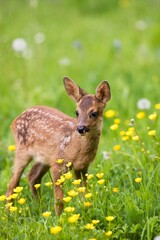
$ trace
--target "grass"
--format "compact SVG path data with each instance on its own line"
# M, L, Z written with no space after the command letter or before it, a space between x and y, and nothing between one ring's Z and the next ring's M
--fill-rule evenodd
M40 201L36 202L32 199L28 185L25 171L20 184L23 188L15 200L14 208L6 207L6 201L0 201L0 222L1 226L0 233L0 239L98 239L132 239L151 240L160 234L160 186L159 182L160 176L160 140L159 133L160 109L154 106L159 102L159 86L160 82L159 67L160 58L159 53L160 42L159 25L160 18L158 1L135 1L131 0L107 1L74 1L70 0L58 1L10 1L0 2L0 63L1 67L0 84L0 178L1 184L0 195L5 194L12 171L12 163L15 152L7 150L8 146L14 144L9 127L13 119L26 108L35 105L46 105L56 107L72 116L75 108L74 104L65 93L62 81L64 75L71 77L83 88L89 92L94 92L96 87L102 80L107 79L110 83L112 94L112 99L108 104L106 111L112 109L113 116L109 118L107 111L104 117L104 127L96 159L89 169L89 176L93 176L88 182L88 186L85 192L72 197L71 201L65 204L65 208L70 206L75 208L74 212L63 212L60 218L54 215L52 185L48 187L44 184L51 181L50 176L46 175L42 183ZM12 49L13 39L24 38L28 45L26 53L18 53ZM63 186L66 197L71 189L77 191L78 185L71 184L75 179L65 179ZM137 100L147 98L151 104L150 109L137 109ZM107 221L106 216L114 216L112 221ZM37 42L37 33L42 33L39 42ZM24 204L17 202L21 198L26 199ZM86 192L92 194L90 198L85 197ZM130 119L134 119L134 123L129 127ZM96 177L97 173L103 173L101 178ZM84 202L89 202L88 207L84 206ZM48 216L42 216L48 210ZM96 223L92 223L93 220L100 220ZM68 219L71 215L73 223ZM58 228L52 228L59 225L62 229Z

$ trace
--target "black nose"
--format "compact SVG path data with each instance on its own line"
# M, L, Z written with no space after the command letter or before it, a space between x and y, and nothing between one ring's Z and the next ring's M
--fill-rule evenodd
M85 126L79 126L78 125L77 130L79 134L84 134L90 130Z

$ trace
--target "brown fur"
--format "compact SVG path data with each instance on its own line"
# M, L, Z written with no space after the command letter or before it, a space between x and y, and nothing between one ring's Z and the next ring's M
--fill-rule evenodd
M36 183L40 183L42 178L49 169L51 168L54 183L59 179L62 173L60 168L63 168L63 172L67 171L66 166L67 162L71 162L77 179L82 176L85 184L86 180L86 174L90 163L94 160L97 150L102 127L103 110L104 110L106 103L110 98L110 90L109 85L106 80L97 87L95 95L88 94L76 85L73 81L66 77L64 77L64 84L68 94L77 104L78 118L72 118L56 109L43 106L36 106L27 110L14 120L11 126L15 140L16 146L16 152L13 175L9 184L7 195L8 196L12 194L15 187L19 185L20 178L25 168L33 158L36 162L32 168L28 176L28 177L32 193L36 198L37 194L34 186ZM60 187L54 184L55 208L56 214L60 214L63 209L63 193ZM63 158L65 160L61 166L55 160ZM77 127L83 127L82 133L78 132ZM95 117L91 115L94 111L98 114Z

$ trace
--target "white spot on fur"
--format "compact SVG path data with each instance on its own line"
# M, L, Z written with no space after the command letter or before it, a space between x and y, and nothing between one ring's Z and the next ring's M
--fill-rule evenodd
M71 135L67 135L69 136L66 136L60 140L60 148L62 151L65 150L65 149L70 141L71 141Z

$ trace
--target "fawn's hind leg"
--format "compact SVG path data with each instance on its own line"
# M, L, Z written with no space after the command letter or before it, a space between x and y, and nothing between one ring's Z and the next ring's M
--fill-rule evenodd
M43 177L47 172L49 170L49 166L47 165L45 165L39 162L38 162L36 163L35 163L33 167L31 169L28 175L28 178L30 186L31 191L34 197L37 197L37 191L35 187L33 186L36 184L41 183L41 181Z
M14 168L11 180L10 181L6 195L9 196L13 193L13 189L17 187L19 184L20 179L23 172L25 168L29 163L32 159L31 156L29 156L24 150L24 152L22 151L18 152L17 150L16 155L14 161Z

